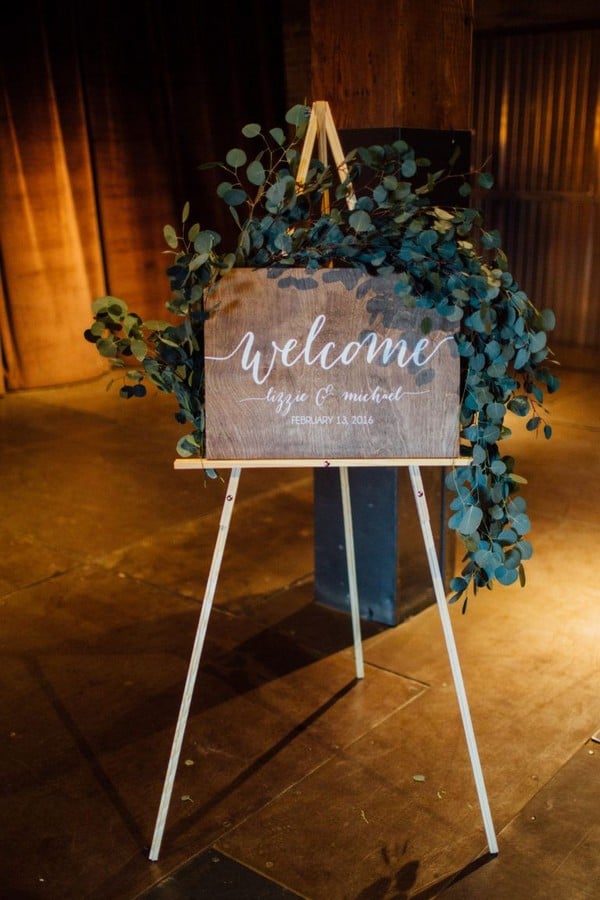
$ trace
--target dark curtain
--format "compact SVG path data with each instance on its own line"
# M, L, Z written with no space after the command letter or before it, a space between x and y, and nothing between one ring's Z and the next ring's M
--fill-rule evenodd
M239 141L242 125L253 120L270 127L283 124L286 102L280 3L224 0L214 4L185 0L175 4L153 0L86 4L71 0L33 3L25 1L6 9L0 27L0 88L2 97L0 129L0 336L6 389L12 390L60 384L94 377L105 368L82 334L91 321L90 301L105 293L121 296L142 315L162 316L168 293L163 225L178 225L185 201L192 205L192 218L221 232L226 240L234 240L233 224L215 195L216 173L198 171L200 163L220 158Z

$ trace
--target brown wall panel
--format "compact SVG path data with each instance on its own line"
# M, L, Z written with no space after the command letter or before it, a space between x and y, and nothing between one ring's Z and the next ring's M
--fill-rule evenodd
M311 3L311 71L313 99L329 101L338 128L368 128L402 126L420 128L461 129L470 128L470 96L472 17L472 0L384 0L376 4L345 0Z
M600 350L600 288L592 276L592 263L600 254L599 182L600 150L597 137L600 126L600 28L580 30L478 35L475 40L474 73L475 161L490 159L489 167L496 177L496 186L484 203L502 235L514 276L538 307L552 307L558 320L552 344Z

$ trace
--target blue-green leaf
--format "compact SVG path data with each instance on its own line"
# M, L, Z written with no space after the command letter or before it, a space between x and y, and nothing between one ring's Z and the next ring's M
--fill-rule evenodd
M500 584L508 586L516 582L519 576L517 568L507 568L501 565L495 571L494 576Z
M520 370L526 365L529 360L530 354L528 348L522 347L517 353L514 360L514 365L515 369Z
M522 394L514 397L509 401L508 406L509 410L518 416L525 416L530 410L530 403L528 398Z
M481 523L483 516L481 508L474 506L469 506L464 512L461 517L458 527L459 532L464 535L470 535L474 534Z
M297 127L301 126L307 123L310 116L311 109L301 104L297 104L287 111L285 118L287 122Z
M234 188L229 190L224 194L223 199L230 207L238 206L244 203L248 198L248 194L243 190Z
M535 353L539 351L546 346L547 338L546 334L543 330L531 335L529 342L529 349L531 353Z
M526 540L519 540L516 545L516 546L520 553L521 559L526 560L532 557L533 553L533 549L531 543Z
M352 212L349 217L349 224L357 233L366 232L373 228L370 215L364 209L359 209Z
M260 161L254 159L248 166L246 172L249 182L256 186L260 186L264 184L266 180L266 173L264 167Z
M142 361L145 357L147 353L147 347L145 342L142 340L133 339L130 344L132 352L134 356L138 361Z
M242 128L241 132L246 138L251 138L255 137L261 133L261 128L260 124L254 123L249 123Z
M450 584L450 589L456 592L461 592L467 589L469 583L463 578L458 576L451 579Z
M531 527L531 523L528 517L525 513L520 513L512 519L512 525L519 535L523 535L529 531Z
M285 133L281 128L278 127L270 129L269 133L275 142L281 147L285 142Z
M174 228L170 225L165 225L163 231L164 237L167 244L171 249L176 249L178 245L178 238Z
M549 309L543 309L540 313L543 328L547 331L551 331L555 328L556 322L555 315L553 311Z
M222 181L217 187L216 194L222 199L228 191L229 192L232 188L232 183L228 181Z
M244 150L239 148L232 148L226 155L226 163L233 168L237 168L244 165L247 160L247 156Z
M486 450L480 445L474 445L472 451L472 455L473 463L478 466L484 464L487 458Z

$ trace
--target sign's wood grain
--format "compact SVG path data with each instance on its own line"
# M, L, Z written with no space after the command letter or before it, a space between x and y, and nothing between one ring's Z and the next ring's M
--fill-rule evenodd
M430 311L407 309L394 292L395 277L372 277L353 269L322 269L312 274L300 269L235 269L218 284L218 309L205 325L206 383L206 453L211 459L294 458L449 458L458 456L459 392L459 360L454 337L455 326ZM425 335L420 324L426 314L432 322L431 330Z

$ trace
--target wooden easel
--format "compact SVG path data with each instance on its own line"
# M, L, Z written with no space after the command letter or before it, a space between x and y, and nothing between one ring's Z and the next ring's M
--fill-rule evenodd
M173 465L177 470L202 469L230 469L230 476L221 514L219 527L189 665L149 855L151 861L158 859L193 694L241 474L242 468L300 468L334 467L339 469L356 677L361 680L364 676L364 668L348 471L350 467L398 466L408 468L413 492L456 692L489 850L493 854L497 854L498 848L456 645L449 613L420 470L422 466L456 466L465 464L465 458L408 459L404 458L302 459L216 459L177 459ZM297 177L299 185L303 183L307 173L315 140L319 139L319 158L326 162L328 140L340 176L346 178L348 174L342 150L328 104L322 100L313 103ZM350 189L347 201L352 208L355 197Z

